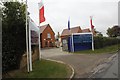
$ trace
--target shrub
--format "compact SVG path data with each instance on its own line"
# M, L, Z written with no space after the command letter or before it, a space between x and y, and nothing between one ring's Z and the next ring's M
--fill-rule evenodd
M21 3L17 2L5 2L4 4L5 8L3 9L2 18L2 70L3 74L5 72L7 72L11 70L19 68L20 63L21 59L22 56L25 50L26 46L26 41L25 26L25 5Z
M120 40L116 38L104 37L94 37L94 43L95 49L103 48L104 47L113 45L118 44L118 43Z

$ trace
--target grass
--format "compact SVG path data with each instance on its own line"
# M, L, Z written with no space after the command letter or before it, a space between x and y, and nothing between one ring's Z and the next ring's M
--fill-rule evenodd
M109 46L99 49L95 49L94 51L90 50L78 51L74 53L79 54L81 53L84 54L89 54L93 53L97 54L104 53L113 53L117 51L118 49L118 45L111 45L113 46Z
M29 73L28 73L25 71L15 73L15 76L13 77L18 78L69 78L72 72L70 67L69 69L68 65L67 67L66 65L54 62L45 60L41 60L43 61L36 61L33 65L33 71Z

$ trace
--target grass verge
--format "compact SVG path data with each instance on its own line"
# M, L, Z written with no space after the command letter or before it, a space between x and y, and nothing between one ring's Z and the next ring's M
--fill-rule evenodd
M95 51L90 50L78 51L74 53L79 54L81 53L84 54L89 54L93 53L97 54L104 53L113 53L117 51L118 49L118 44L116 45L108 46L103 48L97 49L93 50Z
M69 78L71 76L72 72L71 68L63 64L62 64L55 62L44 60L40 61L37 61L33 63L33 71L29 73L25 72L27 71L16 72L14 76L16 78Z

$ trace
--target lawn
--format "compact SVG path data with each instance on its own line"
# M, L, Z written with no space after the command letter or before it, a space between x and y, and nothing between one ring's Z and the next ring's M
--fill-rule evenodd
M111 45L113 46L109 46L99 49L95 49L94 51L90 50L78 51L74 53L80 54L80 53L84 54L82 53L86 54L90 54L93 53L97 54L100 53L98 54L103 53L113 53L117 51L118 49L118 45Z
M69 78L72 73L72 72L71 68L66 65L55 62L44 60L40 61L36 61L33 65L33 71L29 73L25 72L27 71L16 72L14 76L16 78Z

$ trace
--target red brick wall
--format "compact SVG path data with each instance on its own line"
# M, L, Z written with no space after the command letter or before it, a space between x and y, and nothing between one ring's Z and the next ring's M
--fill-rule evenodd
M46 26L46 28L43 32L41 36L41 43L42 41L41 46L42 48L47 47L51 47L50 44L51 41L53 45L54 43L55 45L55 35L53 31L52 32L52 28L50 28L49 24L47 28ZM52 37L48 39L47 36L47 35L49 32L51 36ZM48 46L45 46L45 42L47 42ZM53 46L55 46L54 44Z

